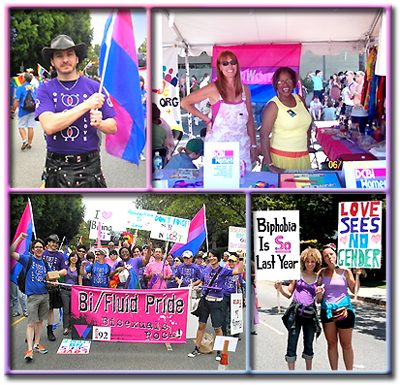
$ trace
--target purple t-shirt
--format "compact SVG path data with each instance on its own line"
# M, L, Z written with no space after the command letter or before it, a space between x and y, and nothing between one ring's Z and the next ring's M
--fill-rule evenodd
M212 287L216 287L216 289L210 289L207 294L214 297L223 298L223 286L224 288L226 278L232 276L232 270L222 267L222 268L218 265L214 270L209 266L206 267L203 272L203 285L202 294L205 295L209 284L220 267L221 270L216 278L213 283Z
M131 266L131 267L135 272L138 277L139 277L139 270L142 266L142 258L140 257L136 258L131 258L127 261L126 262L122 261L119 261L117 265L115 265L114 269L117 269L115 268L120 267L124 266L124 263Z
M86 77L80 76L77 81L61 82L56 78L42 84L38 87L36 102L35 119L39 121L39 116L44 112L50 112L57 113L72 109L83 102L99 90L99 83ZM63 130L52 135L46 135L47 149L51 152L55 152L61 154L82 154L99 150L100 142L99 130L90 125L90 112L86 112L70 126ZM116 114L109 96L103 91L106 96L106 100L101 109L103 115L103 119L113 118Z
M243 285L243 280L242 276L240 274L236 275L233 275L225 279L224 287L223 288L223 292L224 296L229 296L232 294L237 292L238 282Z
M63 253L59 251L53 251L45 250L42 257L48 264L52 270L53 271L58 271L63 269L67 267L64 257Z
M193 263L189 265L183 263L178 266L175 276L179 278L182 278L182 282L181 287L185 287L189 286L191 279L193 283L194 282L202 278L202 274L198 266Z

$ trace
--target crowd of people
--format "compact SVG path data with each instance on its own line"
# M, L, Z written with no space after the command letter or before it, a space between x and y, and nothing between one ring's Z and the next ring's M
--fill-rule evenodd
M297 346L301 330L303 334L303 348L302 357L305 361L306 370L312 370L312 364L314 356L313 344L315 339L321 334L321 323L327 343L327 351L329 363L332 370L338 370L339 358L338 345L342 348L343 359L346 370L353 370L354 354L352 344L352 334L355 323L355 312L351 302L348 290L355 294L358 290L359 280L355 279L351 269L337 267L336 245L331 243L322 247L322 253L317 249L309 247L302 252L300 256L301 275L299 279L290 281L287 287L279 281L275 281L275 288L287 298L292 298L292 302L287 309L282 319L288 331L287 349L285 357L289 370L294 370L297 357ZM361 275L361 269L355 269L356 276ZM317 303L321 303L319 316L318 314Z
M90 248L83 244L78 244L75 251L67 252L59 251L60 241L56 234L50 235L45 242L40 239L33 240L30 251L20 254L15 251L17 246L28 235L21 233L10 248L11 256L18 262L11 278L11 301L13 316L19 316L18 299L20 299L23 314L28 318L27 333L27 350L23 358L28 361L33 360L33 352L47 353L47 349L40 343L41 333L47 319L47 337L49 341L55 341L54 328L54 309L62 308L63 335L68 336L71 332L71 285L91 286L98 288L125 289L149 289L153 290L192 287L194 295L205 296L208 309L200 316L195 351L198 351L209 315L216 335L230 335L230 294L244 291L245 279L242 252L234 253L225 252L223 259L217 251L211 250L206 253L200 251L195 255L189 250L183 251L181 256L166 255L162 248L153 246L151 242L142 246L129 244L126 240L117 247L111 240L106 247ZM18 274L22 269L25 273L25 295L18 289ZM221 360L219 351L215 359ZM190 353L189 357L197 356ZM216 270L218 277L214 278ZM50 278L48 272L53 274Z

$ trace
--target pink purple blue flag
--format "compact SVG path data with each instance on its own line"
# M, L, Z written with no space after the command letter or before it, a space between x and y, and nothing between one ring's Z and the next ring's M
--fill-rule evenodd
M107 21L100 52L99 67L104 86L109 95L116 111L117 133L113 135L106 135L106 151L110 154L133 163L139 164L140 155L145 145L145 129L141 96L138 64L131 13L125 10L113 13Z
M180 256L185 250L189 250L195 255L198 251L206 238L207 234L206 226L205 207L203 206L193 218L190 223L189 230L188 239L186 244L176 243L174 245L169 252L174 256Z
M15 233L12 242L13 244L21 233L26 233L28 236L17 244L15 251L20 254L23 254L29 251L29 247L32 239L32 235L33 235L35 231L34 229L33 214L30 200L28 200ZM12 258L11 267L15 265L16 261Z

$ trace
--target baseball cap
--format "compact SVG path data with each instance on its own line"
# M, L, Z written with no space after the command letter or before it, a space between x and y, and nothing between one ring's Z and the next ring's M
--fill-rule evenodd
M201 155L203 155L204 151L204 143L202 139L198 138L193 138L188 141L186 145L186 149L192 152L197 153Z
M183 258L189 258L193 257L193 253L189 250L187 250L183 252L182 255Z
M103 249L96 249L96 253L100 253L101 254L106 255L106 251Z
M230 257L229 255L228 261L230 261L237 262L237 258L236 257L231 255Z

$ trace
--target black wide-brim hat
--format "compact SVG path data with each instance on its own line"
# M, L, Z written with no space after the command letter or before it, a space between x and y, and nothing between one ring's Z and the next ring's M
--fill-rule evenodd
M75 44L71 37L62 34L55 37L51 42L50 47L44 47L42 50L42 55L46 65L51 65L50 60L54 52L57 51L70 49L74 49L78 57L80 62L82 62L86 55L86 44L84 43Z

